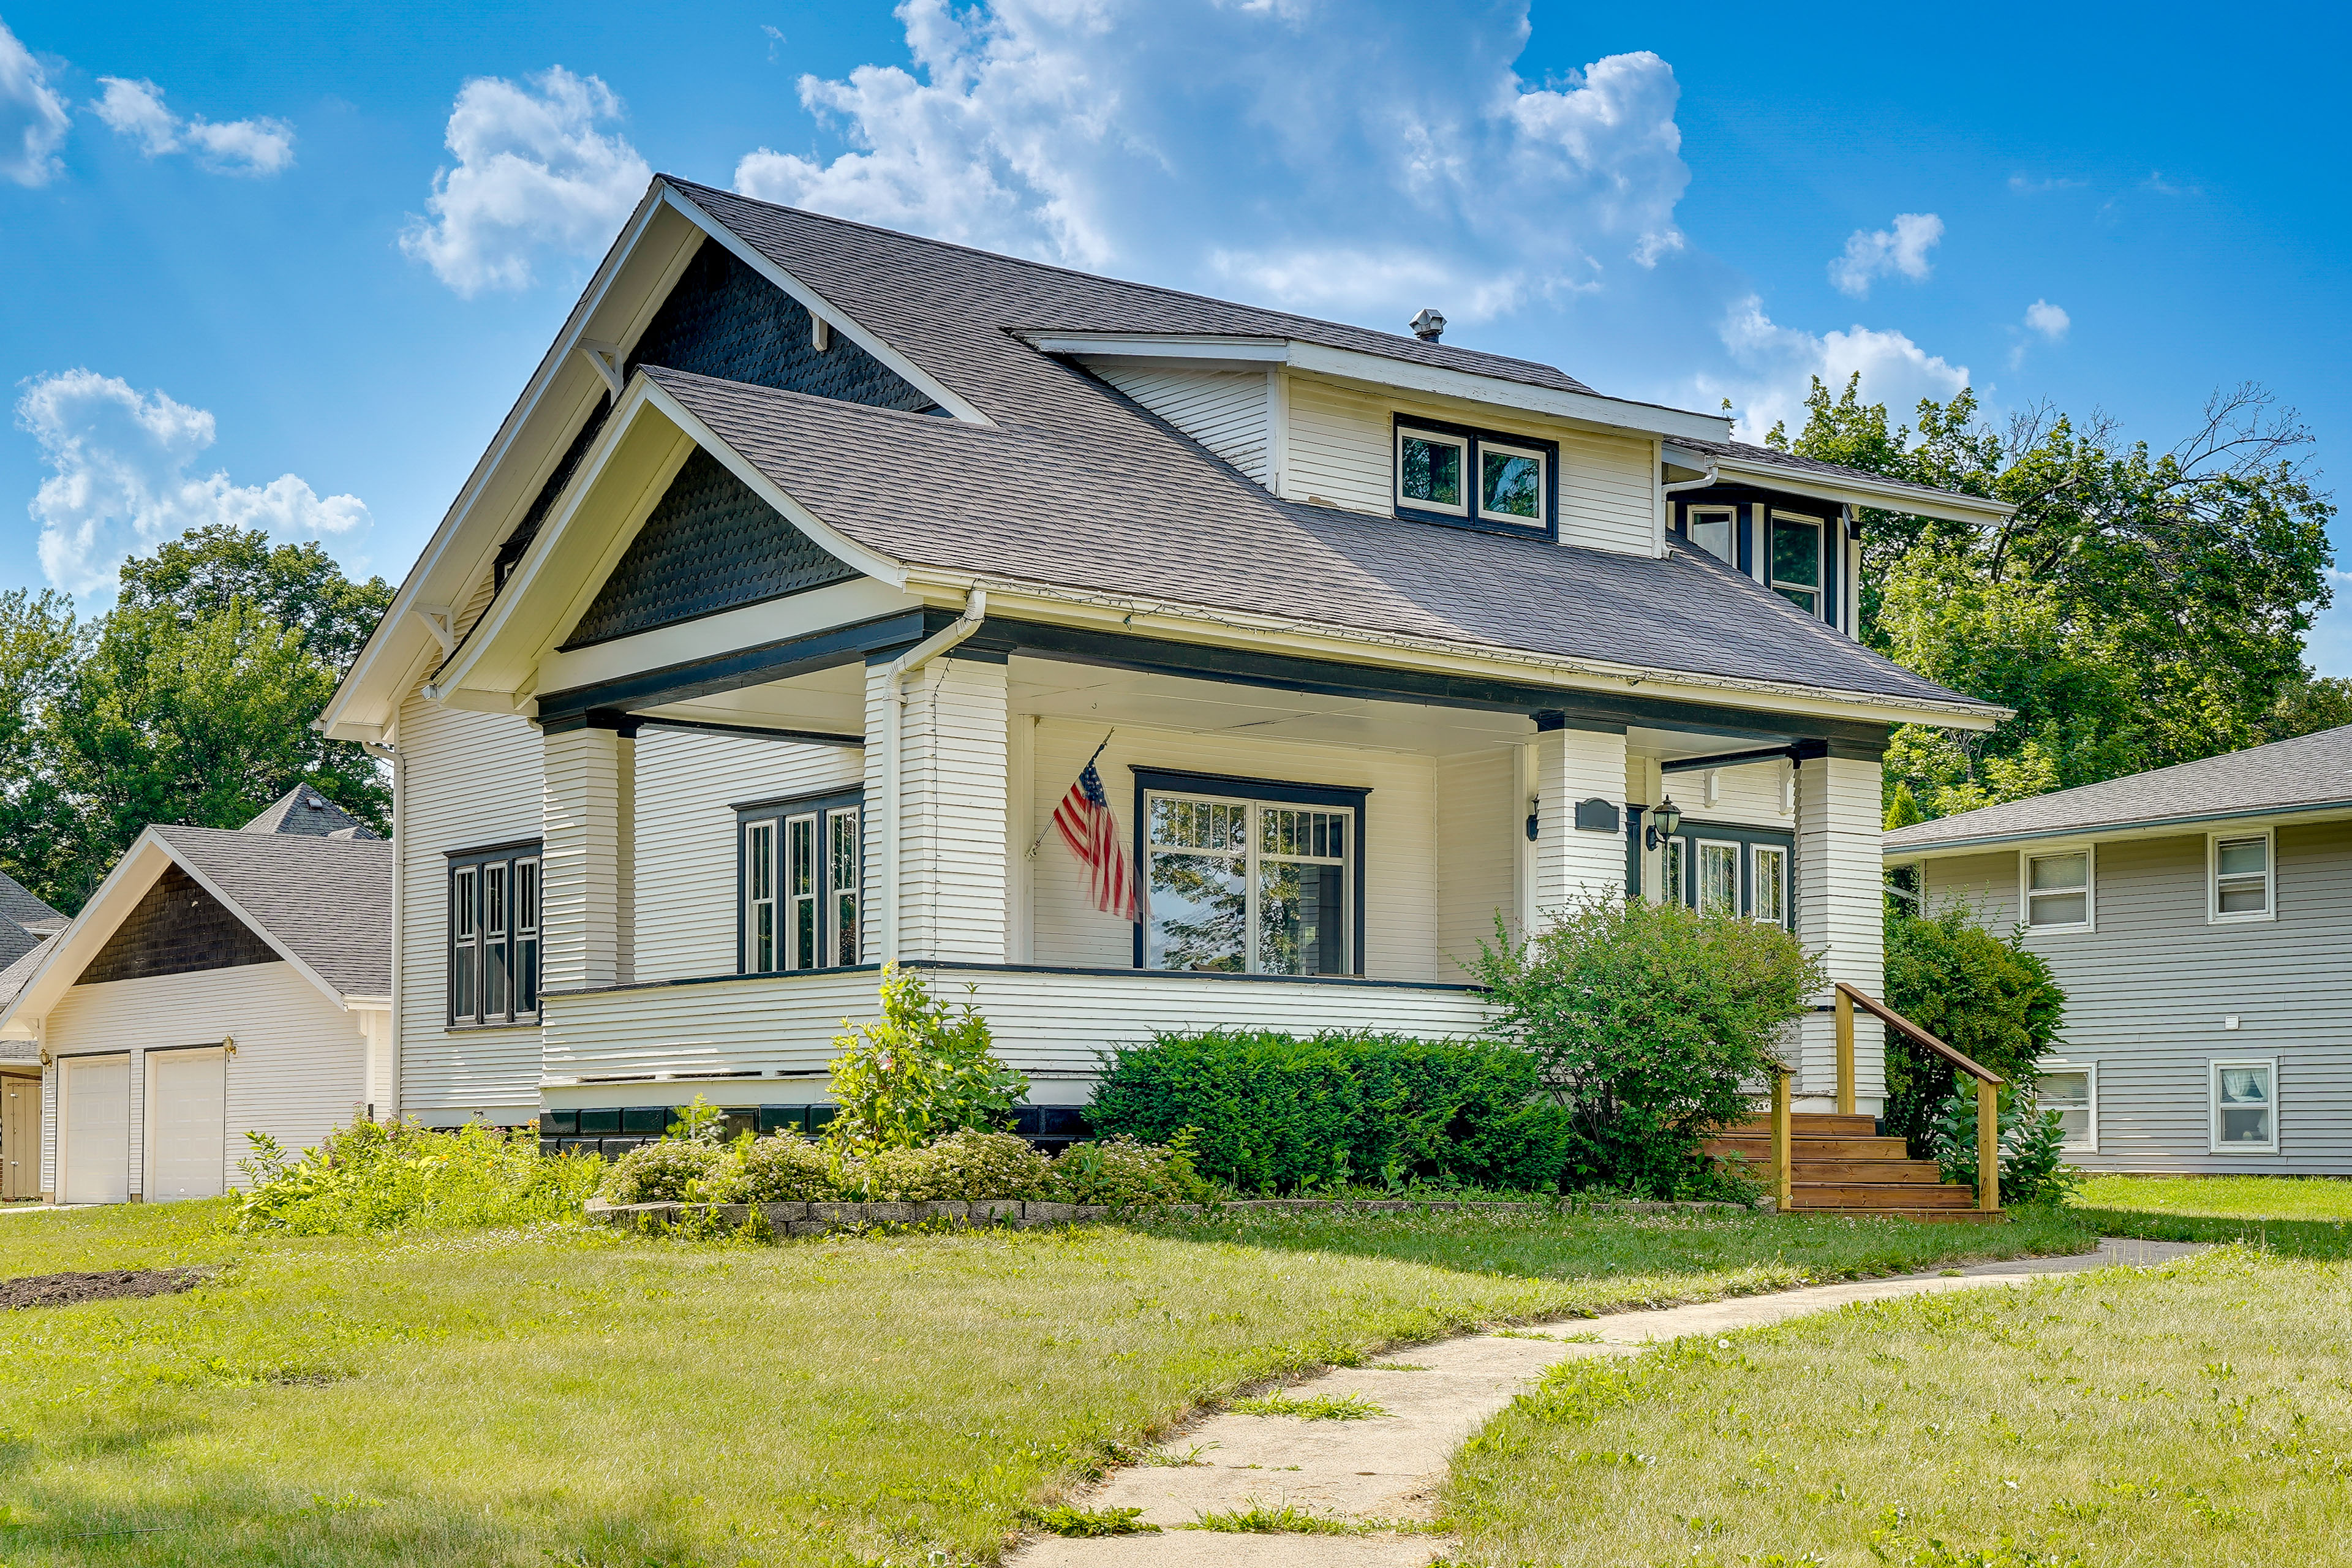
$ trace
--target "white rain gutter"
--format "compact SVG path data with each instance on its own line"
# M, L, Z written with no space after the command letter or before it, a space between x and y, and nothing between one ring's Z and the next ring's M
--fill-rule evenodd
M1718 482L1718 465L1710 462L1701 477L1696 479L1668 483L1662 485L1662 494L1670 495L1691 489L1710 487Z
M885 707L881 774L883 801L877 816L882 829L878 878L884 895L879 960L886 963L897 961L900 929L901 733L906 699L903 678L934 658L961 645L979 629L986 616L986 590L974 586L968 594L965 609L956 621L914 646L885 667Z

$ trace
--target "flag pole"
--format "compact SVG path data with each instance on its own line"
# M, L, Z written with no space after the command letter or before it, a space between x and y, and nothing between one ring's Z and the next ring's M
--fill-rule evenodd
M1052 821L1050 815L1046 826L1041 830L1025 853L1024 859L1035 860L1046 833L1052 832ZM1115 737L1116 727L1107 732L1103 741L1096 749L1081 770L1081 774L1097 760L1107 747L1110 739Z

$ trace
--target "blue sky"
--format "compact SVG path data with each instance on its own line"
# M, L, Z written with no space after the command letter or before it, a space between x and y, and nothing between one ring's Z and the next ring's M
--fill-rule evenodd
M2352 431L2345 300L2352 226L2336 69L2348 41L2339 12L2275 7L2249 27L2182 7L1751 8L1154 0L1018 0L956 12L942 5L703 4L665 18L641 5L11 5L0 7L0 374L14 416L0 430L0 587L65 585L99 608L123 552L217 517L320 538L354 570L399 576L473 464L651 169L1087 268L1396 328L1423 303L1450 316L1449 341L1549 360L1607 392L1709 408L1727 395L1759 428L1798 402L1809 374L1863 371L1865 393L1902 406L1971 382L1995 412L2047 400L2169 446L2216 387L2252 379L2304 412L2333 470ZM2313 639L2321 669L2352 674L2352 602Z

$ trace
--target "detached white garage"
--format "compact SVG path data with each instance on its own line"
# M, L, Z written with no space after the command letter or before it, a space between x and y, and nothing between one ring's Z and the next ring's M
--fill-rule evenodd
M250 1132L265 1133L289 1148L314 1144L331 1130L390 1109L391 849L304 785L240 831L154 826L141 837L0 1016L0 1028L33 1033L44 1064L41 1195L68 1205L213 1197L239 1185Z

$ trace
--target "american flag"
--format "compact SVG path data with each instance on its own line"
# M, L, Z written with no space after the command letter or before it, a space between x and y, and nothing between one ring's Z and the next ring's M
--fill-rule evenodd
M1070 849L1087 869L1087 892L1095 908L1133 922L1142 921L1145 900L1133 875L1095 763L1091 758L1054 813L1053 823Z

